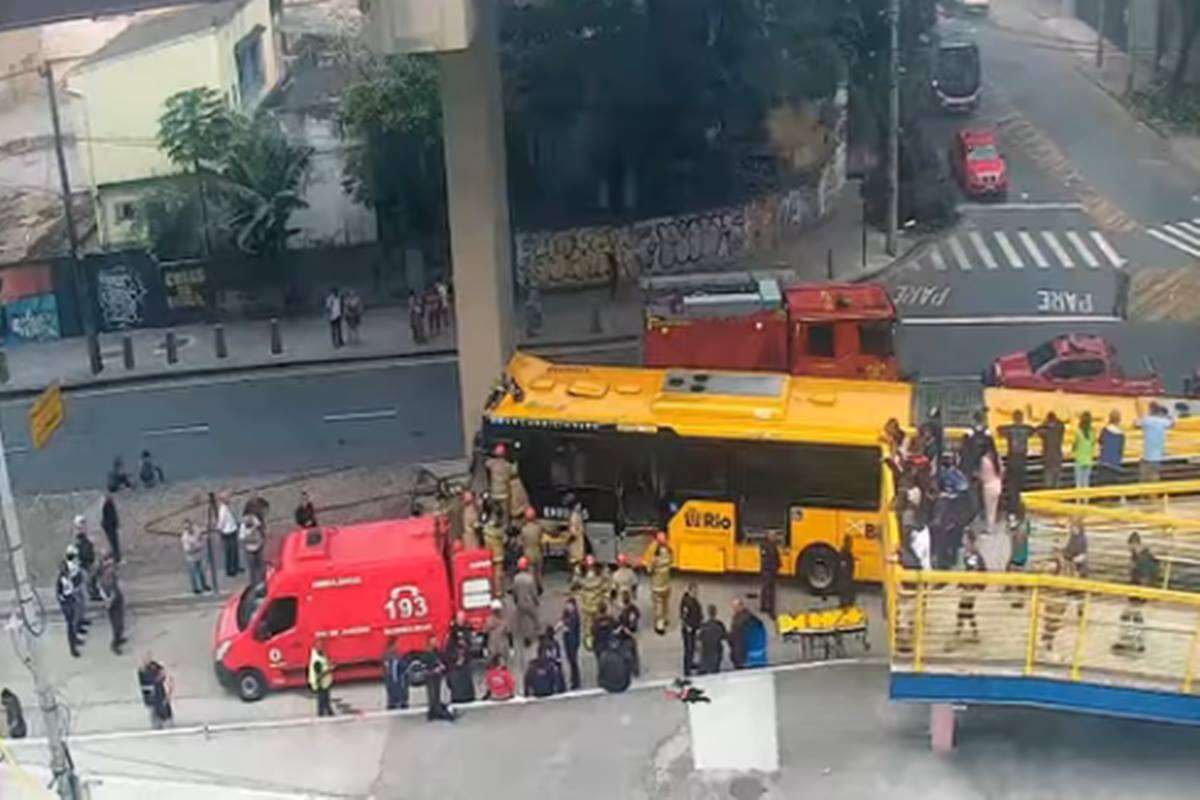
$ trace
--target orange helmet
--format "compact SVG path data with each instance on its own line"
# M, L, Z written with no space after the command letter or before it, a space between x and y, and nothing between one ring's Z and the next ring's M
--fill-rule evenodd
M628 556L624 553L619 553L618 556L618 564L623 565L628 565Z
M525 520L531 521L535 520L537 516L534 508L526 506L524 513Z
M662 531L657 532L655 539L657 543L663 545L667 544L667 534Z
M518 559L517 564L517 570L526 570L529 566L529 560L523 556Z
M505 456L506 452L506 446L502 443L497 443L493 449L493 455L499 457Z

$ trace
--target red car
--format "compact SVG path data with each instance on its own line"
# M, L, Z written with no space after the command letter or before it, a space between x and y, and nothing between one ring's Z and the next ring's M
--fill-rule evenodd
M1085 393L1116 395L1161 395L1166 391L1158 375L1126 378L1116 360L1116 348L1101 337L1082 334L1070 334L1057 337L1030 350L1018 352L996 358L984 377L986 383L996 386L1024 389L1057 390Z
M960 130L955 136L950 153L950 168L965 193L975 198L989 196L1003 199L1007 194L1009 183L1005 161L1000 153L993 133L988 130Z

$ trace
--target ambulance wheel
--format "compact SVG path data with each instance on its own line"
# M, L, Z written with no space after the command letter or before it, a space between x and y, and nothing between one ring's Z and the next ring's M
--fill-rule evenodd
M252 668L247 668L240 671L237 675L237 690L241 699L246 702L255 702L262 699L266 695L267 688L264 677L260 671Z
M802 580L809 592L820 595L828 594L836 584L839 562L838 553L831 547L821 544L808 546L801 554L797 564L796 573Z

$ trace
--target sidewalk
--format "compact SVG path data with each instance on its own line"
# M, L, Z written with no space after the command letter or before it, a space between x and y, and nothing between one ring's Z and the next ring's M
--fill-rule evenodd
M228 356L217 358L215 326L202 324L174 327L178 350L177 364L167 363L166 329L150 329L100 335L104 371L92 376L83 337L7 347L9 380L0 386L0 397L33 393L56 381L67 387L97 386L167 377L255 370L280 366L334 363L412 355L447 355L457 347L453 329L421 344L413 342L405 306L368 307L361 330L362 344L333 348L328 323L319 316L279 319L281 353L271 354L271 328L269 320L241 320L223 324ZM800 236L747 262L704 267L708 271L787 270L803 281L827 281L830 253L835 280L860 280L878 273L893 261L885 252L882 233L868 231L864 266L861 206L856 182L847 185L827 218ZM514 334L519 345L532 348L589 344L639 336L642 325L642 297L636 286L624 286L614 299L606 288L544 294L542 299L544 323L538 337L527 337L520 297L513 315ZM127 334L131 340L134 367L125 368L122 343ZM912 244L901 238L901 252Z

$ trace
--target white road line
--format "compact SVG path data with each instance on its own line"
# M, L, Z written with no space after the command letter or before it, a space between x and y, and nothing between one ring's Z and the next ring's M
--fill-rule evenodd
M1100 231L1094 230L1090 232L1090 237L1098 248L1115 269L1121 269L1125 261L1103 235Z
M1083 240L1076 231L1065 231L1065 236L1082 258L1088 267L1094 269L1098 269L1100 265L1099 261L1095 257L1086 246Z
M324 415L323 420L327 422L358 421L391 418L398 416L398 409L392 408L369 411L355 412L349 412L337 414L330 414Z
M1017 236L1031 256L1036 266L1041 269L1048 269L1050 265L1033 238L1027 231L1018 231Z
M908 317L901 320L903 326L944 326L969 325L1034 324L1119 323L1124 319L1115 316L1091 315L1023 316L1012 316L966 317Z
M1173 225L1167 224L1163 224L1162 229L1179 239L1193 245L1200 246L1200 237L1191 234Z
M1200 235L1200 226L1199 226L1184 222L1178 222L1177 225L1181 228L1188 231L1193 234Z
M1200 218L1193 218L1191 221L1196 224L1200 225Z
M931 249L930 256L935 270L943 272L948 269L945 259L936 245Z
M1147 231L1149 235L1157 239L1168 246L1182 251L1196 258L1200 258L1200 250L1191 247L1181 242L1176 241L1166 234L1150 227Z
M1084 210L1084 204L1075 202L1013 202L1009 203L965 204L959 205L959 211L968 213L975 212L1007 211L1068 210Z
M1073 269L1075 265L1073 261L1065 249L1055 236L1052 231L1042 231L1041 236L1050 248L1061 265L1065 269Z
M998 263L988 249L985 242L982 237L978 232L969 232L968 236L978 254L983 261L986 268L990 270L998 269Z
M994 235L1010 265L1015 269L1023 269L1025 265L1015 248L1004 232L995 230Z
M163 436L193 434L206 434L210 432L210 425L201 423L187 426L179 426L146 430L141 433L146 436Z
M972 267L969 259L964 248L957 238L958 237L952 235L947 238L946 241L959 267L963 271L970 271Z

